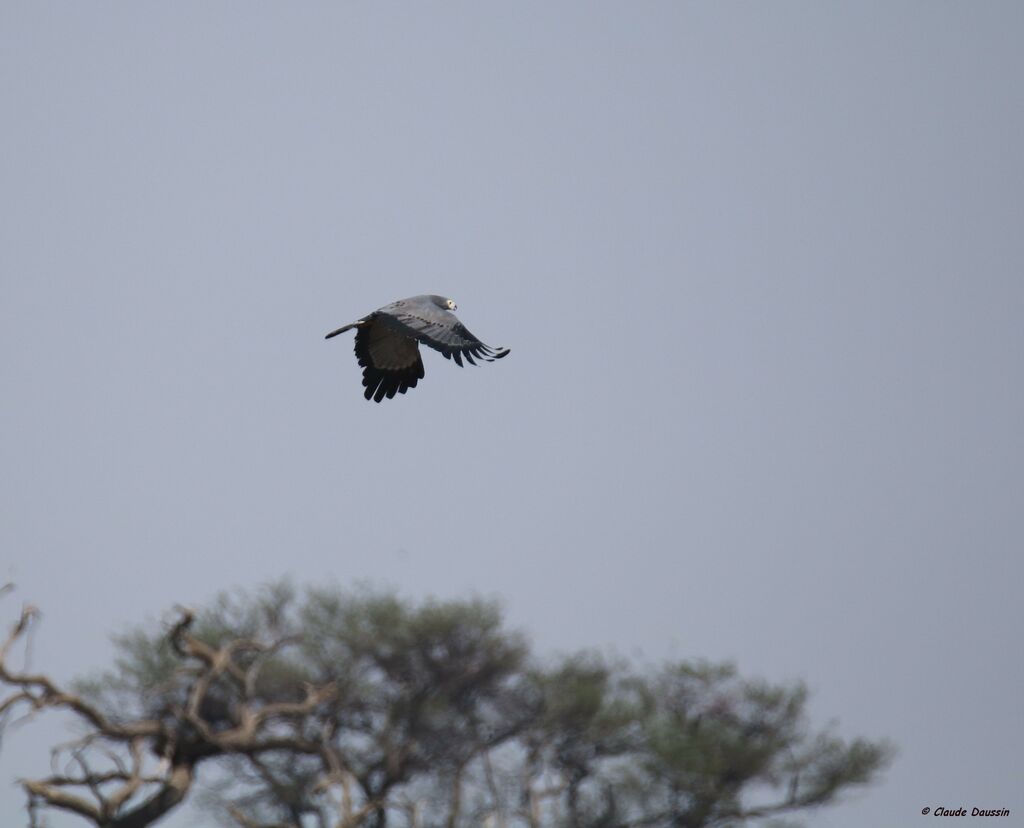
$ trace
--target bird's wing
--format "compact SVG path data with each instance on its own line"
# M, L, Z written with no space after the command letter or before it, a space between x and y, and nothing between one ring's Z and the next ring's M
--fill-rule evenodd
M486 361L494 361L509 354L508 348L492 348L481 341L464 326L453 313L430 305L415 306L408 303L396 303L378 311L380 321L397 334L414 337L424 344L438 351L461 366L463 356L471 364L475 364L474 357Z
M385 397L392 398L398 393L404 393L417 385L418 380L424 377L424 368L416 339L393 328L385 322L386 318L376 312L356 324L355 351L359 365L363 367L364 398L379 402Z

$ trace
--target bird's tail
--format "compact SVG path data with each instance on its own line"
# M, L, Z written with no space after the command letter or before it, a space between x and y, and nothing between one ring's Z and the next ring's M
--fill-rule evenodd
M351 323L329 333L325 337L325 339L329 339L350 329L355 328L364 323L364 320L358 320L357 322Z

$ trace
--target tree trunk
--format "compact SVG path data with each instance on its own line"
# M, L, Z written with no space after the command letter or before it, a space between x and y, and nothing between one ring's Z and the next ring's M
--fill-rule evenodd
M167 780L157 793L125 814L110 821L105 828L144 828L154 823L180 804L184 800L190 789L194 778L193 768L191 764L172 766Z

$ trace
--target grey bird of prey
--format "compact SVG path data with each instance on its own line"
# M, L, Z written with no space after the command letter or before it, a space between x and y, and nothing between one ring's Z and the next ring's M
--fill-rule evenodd
M461 367L464 359L475 366L475 359L492 362L509 354L508 348L493 348L483 343L467 329L452 312L457 306L452 299L434 295L420 295L388 304L366 316L327 334L326 340L355 327L355 354L363 372L364 398L379 403L384 397L391 398L414 387L425 374L418 346L422 343L438 351Z

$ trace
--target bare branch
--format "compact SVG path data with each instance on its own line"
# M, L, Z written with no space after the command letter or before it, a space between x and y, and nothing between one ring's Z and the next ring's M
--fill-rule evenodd
M81 696L62 689L46 675L13 670L8 661L14 645L26 635L39 613L27 605L0 646L0 683L14 691L0 701L0 716L24 705L33 713L45 709L65 709L84 721L90 730L82 739L54 750L54 761L65 751L69 765L65 773L55 771L49 777L21 782L35 810L40 803L80 815L97 825L125 828L147 825L182 801L192 785L195 763L211 756L234 754L253 756L277 749L320 756L325 746L302 735L300 728L312 712L335 695L335 686L306 687L304 699L264 704L256 695L256 678L264 660L289 642L264 643L240 637L215 648L191 634L195 613L184 609L167 634L173 649L183 659L182 674L192 673L186 706L169 722L151 718L119 723ZM223 678L229 684L237 710L236 724L216 731L200 713L212 687ZM164 775L145 773L146 750L156 754L156 745L162 744ZM195 734L189 750L182 750L181 727L190 727ZM238 660L256 652L255 662L243 664ZM147 788L151 794L131 807Z
M228 810L233 819L237 821L242 828L301 828L293 823L276 822L272 823L266 823L255 820L249 817L240 809L234 806L230 806Z
M38 616L38 610L27 604L0 649L0 682L16 689L12 695L0 702L0 712L6 712L21 702L27 702L34 711L46 708L64 708L76 714L110 739L129 741L135 738L158 735L160 728L159 722L143 720L130 725L120 725L109 720L97 707L88 703L78 695L62 690L46 675L17 672L9 667L7 658L12 647L30 628L31 624Z
M48 785L41 781L29 780L18 780L31 799L37 797L45 801L48 805L76 813L97 824L101 825L102 815L101 810L84 799L66 792L56 785Z

